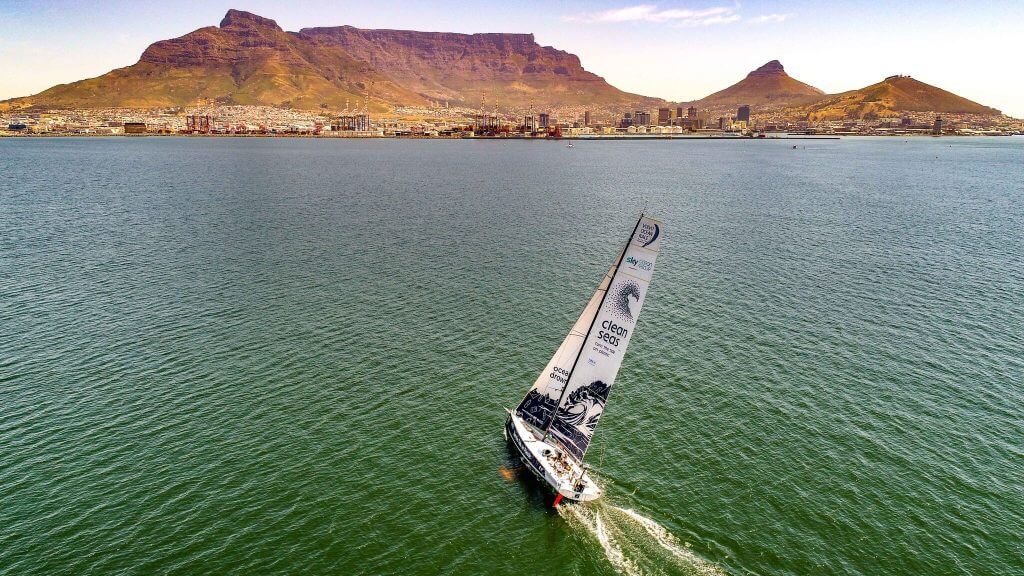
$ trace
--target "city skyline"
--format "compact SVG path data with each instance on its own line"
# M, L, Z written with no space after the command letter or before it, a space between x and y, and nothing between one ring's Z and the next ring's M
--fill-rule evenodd
M288 6L265 0L243 2L107 3L55 1L23 4L0 0L0 61L6 72L0 79L0 99L29 95L58 84L100 75L112 69L133 64L149 44L215 23L230 6L274 18L286 30L328 25L458 32L533 32L538 42L579 55L585 68L600 75L622 90L678 102L694 101L727 86L767 60L780 59L792 75L831 94L861 87L893 74L907 74L1017 117L1024 117L1024 78L1006 71L1003 57L1013 51L1012 27L1024 19L1024 6L1002 1L979 7L911 2L895 6L878 3L855 7L821 7L809 2L580 2L503 4L489 1L476 8L456 1L409 5L388 0L376 3L307 1Z

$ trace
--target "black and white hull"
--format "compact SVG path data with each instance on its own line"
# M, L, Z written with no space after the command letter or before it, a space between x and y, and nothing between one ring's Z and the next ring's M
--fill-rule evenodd
M513 413L510 413L505 426L505 435L519 454L524 464L537 478L551 487L554 491L565 499L581 502L597 499L601 494L601 490L592 480L587 472L553 442L545 442L543 437Z

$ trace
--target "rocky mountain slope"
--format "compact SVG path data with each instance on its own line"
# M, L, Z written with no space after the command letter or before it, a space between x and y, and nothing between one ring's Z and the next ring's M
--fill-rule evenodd
M489 109L495 102L502 107L525 107L532 103L542 107L558 105L626 105L639 100L653 100L618 90L600 77L584 69L578 57L568 52L538 45L532 34L472 34L438 33L392 30L368 30L342 26L329 28L307 28L300 31L300 36L310 39L320 46L331 47L371 66L396 83L435 101L447 101L476 107L484 100Z
M961 113L987 115L1000 115L1000 111L977 103L942 89L914 79L908 76L890 76L882 81L864 88L827 96L807 105L797 107L790 112L796 116L805 117L810 120L821 120L890 117L898 116L904 112Z
M302 109L357 107L368 97L373 111L399 106L424 106L432 102L475 107L486 97L488 110L497 102L502 109L581 104L612 107L659 101L623 92L583 68L577 55L538 45L531 34L464 34L385 30L364 30L346 26L285 32L272 20L245 12L230 9L218 27L205 27L175 39L156 42L146 49L137 63L91 79L56 86L33 96L8 101L8 105L75 108L176 106L213 103L288 106Z
M694 104L700 109L733 109L743 104L750 104L754 109L783 108L818 100L825 95L823 91L789 76L781 63L777 60L773 60L750 72L743 80L699 100Z
M343 26L284 31L272 19L230 9L218 26L204 27L178 38L156 42L146 49L137 63L91 79L55 86L38 94L0 102L0 109L41 108L146 108L219 104L265 105L329 111L368 108L375 113L403 106L421 107L449 105L519 114L528 109L562 111L578 117L586 107L611 119L628 110L653 109L667 104L664 100L623 92L584 68L576 55L537 43L532 34L466 34L388 30L369 30ZM707 119L735 113L738 106L749 103L755 115L767 112L797 120L821 120L896 116L906 111L998 115L998 111L905 76L893 76L866 88L831 95L789 76L780 62L773 59L731 86L692 103Z

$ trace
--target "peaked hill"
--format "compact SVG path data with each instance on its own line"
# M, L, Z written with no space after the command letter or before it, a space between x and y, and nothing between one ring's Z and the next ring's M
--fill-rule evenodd
M810 120L821 120L888 117L898 116L903 112L961 113L998 116L1001 111L982 105L947 91L906 76L890 76L882 81L864 88L827 96L814 103L799 108L793 112Z
M531 107L536 111L573 107L620 114L626 110L650 109L666 105L664 100L623 92L584 68L576 55L537 43L533 35L504 33L475 34L361 29L348 26L305 28L297 32L284 31L275 21L248 12L229 10L218 26L206 26L178 38L152 43L135 64L89 79L55 86L35 95L0 102L0 110L35 108L147 108L223 104L263 105L309 109L361 108L366 101L371 111L382 112L401 106L426 107L433 103L470 108L495 107L506 113L520 113ZM752 71L738 83L692 103L707 117L731 114L742 104L750 104L754 114L770 112L792 119L824 120L897 116L905 112L966 113L999 116L998 111L905 76L893 76L866 88L830 95L788 75L779 60L773 60Z
M91 79L55 86L38 94L8 101L10 107L98 108L105 107L129 107L142 108L216 103L285 106L308 109L343 107L347 101L354 107L368 97L375 111L398 106L424 106L432 100L477 107L485 97L490 108L496 99L502 109L579 104L614 107L658 100L623 92L582 67L577 55L537 44L532 34L465 34L386 30L366 30L345 26L285 32L273 20L239 10L229 10L218 27L204 27L178 38L156 42L146 49L137 63Z
M743 80L699 100L695 103L698 108L713 109L731 109L743 104L749 104L756 109L781 108L812 102L821 98L825 93L819 89L793 78L786 73L782 64L777 60L773 60L750 72Z

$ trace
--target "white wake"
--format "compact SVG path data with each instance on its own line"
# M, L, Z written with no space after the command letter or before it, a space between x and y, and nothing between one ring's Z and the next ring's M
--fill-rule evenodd
M618 507L600 500L585 505L569 504L560 505L557 512L571 524L584 528L599 542L607 559L617 572L631 576L643 576L647 574L677 573L704 576L724 576L725 572L714 564L698 556L659 523L631 509Z

